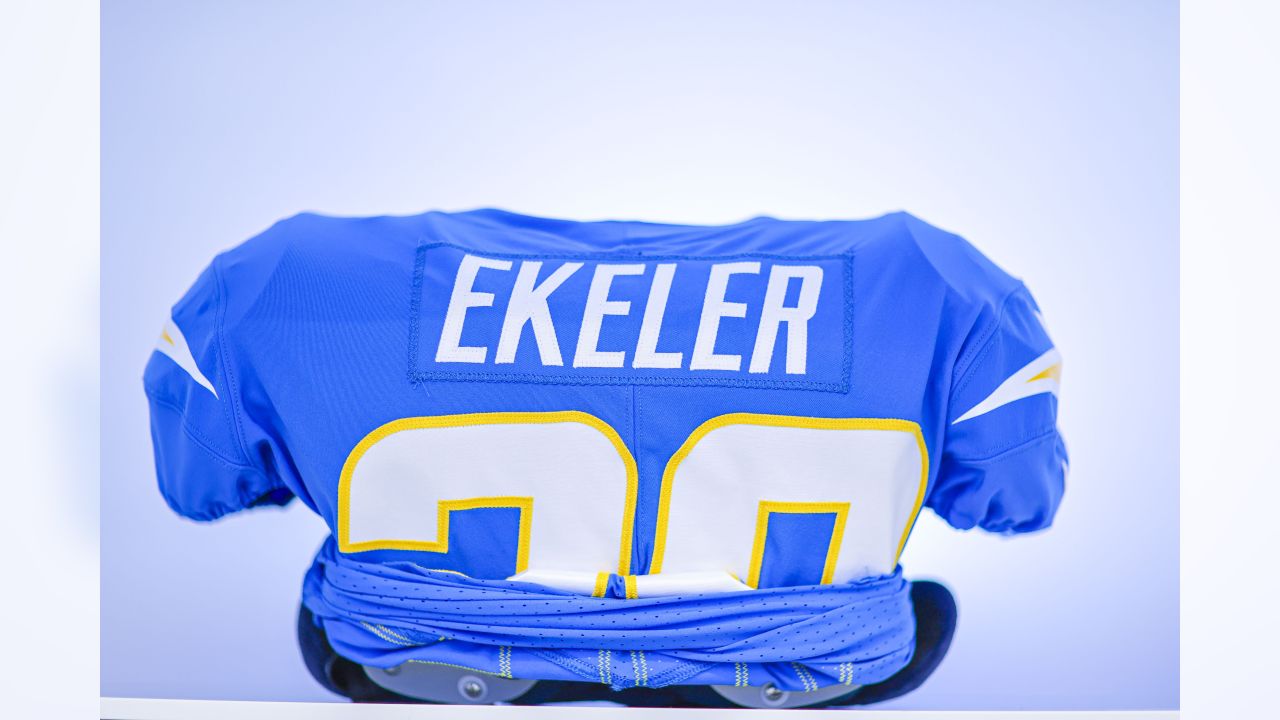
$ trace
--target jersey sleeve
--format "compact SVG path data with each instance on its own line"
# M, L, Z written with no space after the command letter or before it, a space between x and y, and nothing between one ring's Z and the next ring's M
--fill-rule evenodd
M980 331L973 345L962 354L953 377L941 461L936 481L927 504L954 527L966 530L975 526L997 533L1023 533L1049 527L1063 495L1068 456L1056 420L1062 360L1045 329L1037 306L1027 289L1020 284L1003 300L993 325Z
M253 457L244 441L246 421L238 411L236 371L231 367L221 337L221 316L224 304L215 261L173 308L162 329L144 373L144 385L149 404L154 455L160 490L170 507L179 514L197 520L213 520L228 513L259 505L283 505L293 498L293 493L268 465Z

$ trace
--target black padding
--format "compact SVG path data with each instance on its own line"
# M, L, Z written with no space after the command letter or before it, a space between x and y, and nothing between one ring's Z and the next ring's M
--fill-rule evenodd
M511 701L515 705L537 705L555 702L605 701L621 704L632 707L698 707L683 701L676 687L652 688L628 688L616 691L601 683L566 681L550 681L544 680L538 682L525 694Z
M840 698L823 705L864 705L881 702L902 696L918 688L937 668L947 653L953 638L958 618L957 607L953 596L945 586L932 581L917 581L912 583L911 595L916 623L916 641L914 654L907 666L884 681L862 687L851 696Z
M334 693L348 698L355 702L382 703L425 703L420 700L403 696L385 689L370 680L360 665L338 655L332 648L323 629L316 621L312 613L303 604L299 612L297 629L300 650L308 671L319 684Z

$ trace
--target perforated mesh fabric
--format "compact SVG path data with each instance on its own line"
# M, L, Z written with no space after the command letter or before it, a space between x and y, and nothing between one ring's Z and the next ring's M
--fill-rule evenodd
M523 583L478 580L404 564L363 563L337 552L331 540L322 548L304 586L304 603L322 622L337 652L361 664L384 667L411 661L461 666L506 677L596 681L618 688L678 684L761 685L769 681L786 690L806 690L838 683L863 684L885 679L909 662L915 640L908 584L899 573L835 586L810 586L642 599L592 598Z

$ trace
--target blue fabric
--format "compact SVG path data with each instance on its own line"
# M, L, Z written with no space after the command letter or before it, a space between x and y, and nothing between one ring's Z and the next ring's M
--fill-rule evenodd
M1022 399L974 419L956 423L956 417L979 402L1011 372L1052 346L1037 315L1038 308L1025 287L1018 287L1003 303L1000 320L973 353L974 357L954 385L948 430L937 481L930 492L927 504L960 530L978 526L987 531L1008 534L1039 530L1048 527L1063 495L1067 450L1056 426L1057 397L1046 394ZM1040 482L1027 482L1026 478L1039 478Z
M491 210L350 219L298 214L217 257L171 312L212 392L168 356L154 352L144 374L160 490L174 511L199 520L298 498L336 529L339 478L349 453L371 430L399 418L470 413L576 410L596 416L615 429L636 461L639 474L629 572L646 574L652 562L662 469L695 427L716 416L740 412L839 418L898 418L919 424L930 460L926 504L955 527L1014 533L1047 528L1062 498L1066 453L1056 427L1057 395L1041 392L956 423L1018 370L1053 348L1028 291L962 239L901 212L863 221L789 221L761 218L719 227L555 220ZM573 616L582 634L600 617L628 617L633 633L622 643L541 646L537 629L557 622L530 615L525 625L504 626L493 613L471 635L446 622L447 607L410 602L461 584L482 603L488 592L559 602L588 602L501 581L514 570L514 511L460 512L456 532L487 535L489 550L432 558L430 566L467 573L471 581L424 572L422 551L380 550L343 555L326 544L308 578L306 598L342 651L363 662L385 665L410 656L506 672L514 664L524 678L578 679L605 669L611 682L721 682L773 680L785 688L847 680L851 662L861 683L885 677L908 661L911 616L898 576L845 587L771 588L724 598L590 601L592 610ZM753 371L753 346L771 276L801 265L820 269L808 287L820 287L820 300L809 322L807 362L788 368L786 331ZM561 363L553 363L528 327L508 362L496 359L501 308L513 294L519 267L540 261L539 284L565 263L582 264L549 298ZM594 269L605 263L642 268L616 277L606 299L631 302L631 313L606 316L595 345L600 353L621 353L621 368L579 366L575 356ZM458 345L486 349L480 363L459 364L440 354L450 284L469 254L500 268L479 269L472 289L492 296L492 305L469 312ZM738 367L692 368L699 312L717 264L747 268L727 279L726 299L745 302L740 315L724 317L713 351L742 358ZM678 367L632 367L645 300L661 264L676 265L656 352L683 354ZM811 581L812 569L788 568L784 535L817 536L823 528L783 524L769 540L763 584ZM448 631L449 641L411 649L381 639L360 623L377 621L412 632ZM674 614L692 607L704 618L743 618L734 635L695 638ZM781 642L805 626L805 611L813 626L841 643L805 646ZM784 307L801 305L806 281L795 277L781 287ZM347 583L354 577L387 591L375 602ZM839 631L883 610L888 615L859 634ZM792 596L802 604L768 620ZM659 650L652 628L671 628Z
M835 586L801 586L742 592L632 599L586 597L517 582L485 581L425 569L414 563L367 563L338 552L330 538L304 583L304 603L325 625L331 644L341 655L366 665L386 667L408 661L445 663L513 677L553 677L608 683L617 688L677 684L734 684L747 676L757 685L771 680L784 689L805 690L807 682L869 684L886 678L909 661L914 647L914 631L908 582L898 573Z
M605 369L565 365L547 367L532 343L525 341L510 364L485 363L480 371L434 360L430 351L436 347L451 296L436 289L451 286L466 248L449 244L429 243L418 248L409 364L414 380L442 380L627 385L674 385L812 389L844 392L848 386L853 334L842 332L847 341L813 354L804 375L786 374L784 363L777 357L765 372L672 368ZM573 253L541 252L533 256L544 264L537 280L544 281L561 262L583 263L548 299L558 335L576 339L581 330L582 310L597 265L603 264L678 264L679 272L673 278L666 311L669 318L698 316L712 265L738 261L801 263L822 268L821 295L845 300L820 304L811 325L842 328L853 322L850 254L786 255L759 252L711 257L669 254L656 255L625 251L603 255L597 251ZM635 345L652 276L647 274L618 277L612 284L609 300L632 302L634 313L610 317L602 332L600 346L615 352ZM717 352L750 356L762 306L749 304L741 322L723 322L716 344ZM470 346L495 345L504 319L500 313L475 313L467 321L463 344ZM698 323L664 322L661 351L684 351L686 360L693 346ZM503 307L512 291L511 272L481 272L476 279L475 290L494 293L493 306ZM735 296L764 296L769 278L767 272L735 274L731 281ZM529 255L486 251L484 257L517 262ZM787 307L794 307L799 284L793 280L787 288L793 295ZM565 357L571 357L573 345L561 338Z
M808 548L828 546L836 524L836 513L774 513L770 519L762 559L758 588L764 588L820 584L823 576L825 557L820 553L808 552Z

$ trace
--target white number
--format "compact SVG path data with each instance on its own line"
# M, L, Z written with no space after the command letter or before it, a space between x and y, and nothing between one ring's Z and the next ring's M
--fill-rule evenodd
M679 572L716 567L729 569L756 587L769 520L776 513L834 514L832 534L814 540L808 551L823 556L821 582L837 582L892 572L922 500L928 473L925 446L917 424L901 420L812 418L741 413L716 417L695 430L669 463L664 475L652 572Z
M550 570L590 568L594 571L629 572L637 474L634 460L617 433L601 420L584 413L568 411L543 413L497 413L407 418L382 426L362 440L346 459L339 485L338 542L343 553L382 549L448 552L448 519L450 512L481 507L515 507L521 509L518 573L529 567ZM442 498L441 491L465 493L467 499ZM615 543L601 542L601 538L621 538Z
M338 539L341 551L402 550L448 553L451 513L482 508L512 508L520 513L518 551L512 575L578 592L601 594L609 572L624 576L629 597L699 590L745 589L762 585L762 571L778 577L777 563L805 556L804 584L838 582L892 572L922 502L929 468L924 441L916 423L889 419L832 419L738 413L716 417L697 428L670 460L663 475L653 558L648 575L629 575L638 481L636 462L618 434L603 421L583 412L490 413L410 418L383 425L361 441L346 460L339 484ZM804 533L783 532L801 514L820 521ZM440 491L450 488L467 497L443 497ZM775 554L771 571L764 570L770 547Z

